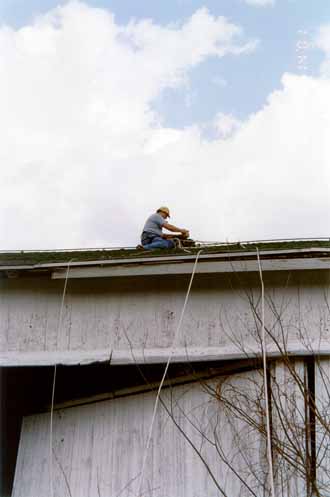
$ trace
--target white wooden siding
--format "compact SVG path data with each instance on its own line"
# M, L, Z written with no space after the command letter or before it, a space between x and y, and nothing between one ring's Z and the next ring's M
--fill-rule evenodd
M54 456L53 460L54 482L54 497L136 497L144 449L150 424L155 397L155 393L147 393L109 401L61 410L54 413ZM228 497L246 497L250 495L242 483L228 469L219 457L213 445L215 431L221 443L221 448L249 485L256 488L257 483L249 470L249 465L261 466L265 458L265 449L259 437L237 419L230 419L223 410L218 400L210 396L198 383L163 390L162 397L168 406L173 408L172 413L177 423L202 454L214 475ZM144 495L156 497L217 497L221 494L212 481L201 460L176 427L164 408L160 404L154 427L152 442L149 450L142 490ZM13 497L44 497L49 495L50 475L48 463L49 457L49 433L50 417L48 413L24 418L14 485ZM260 387L261 375L255 371L228 378L226 382L249 390L251 383L246 380L254 378L253 385ZM241 437L243 454L237 447L237 435ZM199 431L203 432L211 442L200 435ZM258 497L263 495L263 491L257 491ZM218 386L215 380L212 386Z
M0 307L0 364L51 364L55 362L79 363L106 359L113 353L114 361L132 362L131 352L148 362L161 362L171 346L179 319L188 283L186 279L137 279L127 280L69 280L61 326L57 327L64 281L40 279L1 280ZM191 293L177 346L181 359L183 351L192 351L191 360L202 356L224 358L236 357L259 349L259 342L255 335L255 320L247 297L252 297L255 305L260 305L260 286L257 277L217 275L207 279L196 276ZM266 281L266 296L269 300L266 306L266 324L280 334L278 318L271 308L273 303L280 315L288 344L300 353L309 352L314 348L330 352L330 318L325 299L328 281L322 272L306 272L295 278L285 273L279 273Z
M316 417L316 442L317 464L317 478L320 484L321 494L326 496L330 495L330 411L330 358L319 358L317 361L315 371L315 388L316 406L318 415Z
M165 264L160 264L154 259L148 266L140 264L136 264L112 266L111 264L99 266L83 267L72 267L70 270L70 278L120 277L139 276L156 275L191 274L193 265L192 262L171 263L170 261ZM264 271L292 271L314 269L326 270L330 269L330 263L329 258L308 259L304 258L290 259L263 260L262 265ZM206 261L201 258L196 268L196 274L225 273L258 272L258 260L234 261ZM56 279L66 279L67 269L54 270L52 277Z
M306 480L303 473L306 451L306 418L305 399L301 389L304 388L305 378L305 365L303 361L298 360L291 364L291 369L282 361L278 361L274 366L272 370L272 380L271 384L272 394L271 402L272 408L272 429L279 451L283 451L283 453L276 452L274 456L274 471L276 486L276 497L307 497Z

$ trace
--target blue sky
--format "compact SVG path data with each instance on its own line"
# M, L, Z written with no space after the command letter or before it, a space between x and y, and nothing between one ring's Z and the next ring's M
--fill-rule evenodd
M145 0L86 0L87 5L110 9L115 15L117 23L125 24L132 19L138 20L148 18L159 24L180 23L202 6L207 7L213 16L225 16L230 21L242 27L246 37L259 39L259 47L252 53L238 57L210 58L191 70L187 97L187 88L166 89L154 102L154 107L161 115L163 125L176 128L205 123L205 129L208 129L207 123L214 117L215 110L232 114L239 119L243 119L264 106L268 95L274 90L281 87L281 75L286 72L301 73L297 61L297 44L302 37L307 40L311 40L320 25L330 20L330 2L323 0L277 0L275 5L261 7L246 4L243 0L206 0L202 2L195 0L169 0L165 1ZM18 28L30 23L34 17L66 2L55 0L1 0L0 13L1 22ZM322 55L316 50L309 49L305 52L308 57L308 66L304 73L316 76ZM307 31L306 35L301 35L300 30Z

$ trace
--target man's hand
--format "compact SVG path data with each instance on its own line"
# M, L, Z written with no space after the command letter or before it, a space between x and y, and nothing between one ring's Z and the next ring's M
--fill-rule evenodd
M176 230L179 232L175 234L162 234L162 238L165 239L170 240L177 237L181 237L185 239L189 238L189 231L187 230L183 230L184 229L180 230Z
M188 238L189 236L189 230L177 227L168 223L164 223L163 226L166 229L172 232L180 233Z

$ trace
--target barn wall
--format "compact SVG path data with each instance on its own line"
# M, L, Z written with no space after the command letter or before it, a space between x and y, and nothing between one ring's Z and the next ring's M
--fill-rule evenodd
M189 278L176 276L159 278L106 279L69 280L61 327L58 323L64 281L44 279L23 279L1 280L0 311L0 360L3 364L19 362L20 355L32 354L32 363L38 363L36 358L39 353L71 353L79 358L80 352L95 358L92 351L102 351L104 356L110 356L112 351L119 352L163 350L171 346L180 315ZM256 336L256 322L253 307L260 313L260 283L257 275L219 275L207 276L197 275L193 285L177 347L184 351L190 348L214 348L217 354L235 352L244 354L260 344ZM265 273L267 303L266 308L266 324L280 336L283 332L293 342L299 342L306 349L313 338L324 340L325 346L329 348L330 313L327 304L328 275L321 271L305 271L301 273Z
M316 412L316 418L315 422L316 426L315 434L316 442L316 451L318 455L317 476L321 490L321 495L330 495L330 421L330 358L319 358L316 363L315 372L315 382Z
M271 392L272 431L273 443L276 447L273 452L274 474L276 489L276 497L307 497L310 493L306 485L306 475L304 471L306 464L306 444L310 444L310 435L306 436L306 415L308 419L306 399L303 393L304 387L307 388L306 361L297 360L288 364L283 361L279 361L272 365Z
M200 385L196 383L162 391L162 397L171 415L160 405L155 421L152 442L149 450L142 490L143 494L155 497L217 497L221 494L201 460L181 432L191 441L202 455L218 485L231 497L246 497L250 494L243 482L255 489L264 478L265 448L259 437L237 419L229 418L219 402ZM54 496L69 497L130 497L137 494L144 449L150 425L155 397L152 392L94 404L60 410L54 413L53 448L53 474ZM14 486L13 497L43 497L50 494L49 444L50 424L50 414L41 414L24 418ZM258 371L250 372L229 378L227 382L236 387L243 387L254 396L260 388L262 378ZM221 452L244 478L240 481L222 461L215 447L221 447ZM257 469L257 477L252 475L249 469L253 464ZM237 438L239 432L242 442L241 453L238 449ZM215 380L210 386L216 392L218 384ZM263 495L261 488L257 495Z
M265 427L263 373L257 369L221 377L201 383L194 383L163 389L162 397L167 409L160 403L154 426L153 438L148 455L143 491L155 497L191 497L218 496L220 492L206 468L189 443L193 443L204 459L216 481L228 497L246 497L251 495L251 488L257 497L265 497L264 489L269 486L264 431ZM137 493L138 476L142 463L143 451L149 430L155 398L155 393L141 393L116 399L56 410L54 414L53 439L53 460L54 496L89 497L128 497ZM313 468L309 475L313 480L313 471L320 495L329 495L330 458L329 454L330 358L317 358L316 363L312 359L272 362L270 374L270 401L276 497L306 497L311 495L311 486L306 484L306 470L308 463ZM13 497L42 497L49 495L50 477L49 461L50 413L45 413L24 417L16 470ZM311 398L315 398L318 415L312 418Z

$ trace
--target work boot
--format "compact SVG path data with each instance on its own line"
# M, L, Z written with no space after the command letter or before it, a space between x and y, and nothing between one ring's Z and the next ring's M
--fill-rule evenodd
M143 246L143 245L140 244L136 246L136 250L145 250Z

